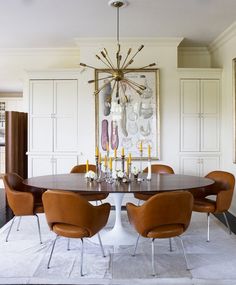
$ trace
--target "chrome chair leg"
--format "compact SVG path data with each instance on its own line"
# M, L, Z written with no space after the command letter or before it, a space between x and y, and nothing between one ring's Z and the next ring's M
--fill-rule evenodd
M207 242L211 241L210 240L210 213L207 213Z
M184 255L186 266L187 270L190 270L189 262L188 262L184 247L182 238L179 236L178 237L181 243L183 255Z
M137 206L140 206L141 200L139 198Z
M138 235L135 246L134 251L132 255L133 256L135 256L137 247L138 245L139 240L140 236L140 234L138 234Z
M40 244L42 244L41 231L40 227L39 218L37 214L35 214L35 215L37 219L38 230L39 234Z
M172 240L173 239L169 238L169 244L170 252L174 251L173 250L172 245Z
M152 242L152 275L155 276L156 276L155 264L154 260L155 254L154 249L155 251L154 247L154 243L155 239L153 237Z
M224 211L223 214L223 215L227 226L229 231L229 234L231 234L231 229L229 225L227 216L226 215Z
M103 257L106 257L103 246L100 235L100 233L96 234L98 235L99 242L101 249Z
M6 242L8 242L8 238L10 234L11 230L15 220L15 215L12 220L11 224L9 228L9 230L6 237Z
M17 230L18 232L19 230L19 229L21 221L22 216L20 216L18 221Z
M47 266L48 270L50 268L50 264L52 256L56 242L59 237L58 235L57 235L54 241L53 242L53 243L50 255Z
M70 251L70 238L68 238L67 241L67 251Z
M81 244L82 242L81 247L81 260L80 271L80 275L83 276L84 276L83 271L83 255L84 247L83 238L81 238Z

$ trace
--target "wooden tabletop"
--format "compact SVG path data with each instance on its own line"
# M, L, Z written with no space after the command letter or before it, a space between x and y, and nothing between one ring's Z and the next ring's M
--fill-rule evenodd
M155 193L161 191L186 190L204 187L211 185L215 182L210 179L202 177L192 176L187 175L165 174L152 174L152 180L147 182L145 178L145 180L140 182L134 181L129 182L131 183L118 182L108 183L104 181L100 183L95 181L89 182L85 179L84 174L79 173L77 174L68 174L50 175L34 177L24 180L23 183L27 185L45 189L77 191L76 192L91 194L102 193L151 193ZM146 174L143 174L143 177L146 177Z

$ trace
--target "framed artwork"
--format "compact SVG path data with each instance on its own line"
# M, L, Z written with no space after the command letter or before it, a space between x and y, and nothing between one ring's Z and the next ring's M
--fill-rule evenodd
M113 111L112 104L116 95L114 90L112 96L112 84L108 84L95 96L96 140L96 146L98 146L103 157L106 153L107 144L109 146L110 156L112 156L115 148L117 149L117 155L119 158L123 147L126 156L130 153L134 159L140 157L140 146L142 143L143 153L143 157L147 159L148 145L151 145L151 153L152 159L160 159L160 122L159 99L159 69L133 70L131 68L125 76L134 82L146 86L146 88L140 95L132 88L127 84L123 84L121 92L123 92L128 103L121 103L119 106L121 116L118 120ZM105 69L95 69L95 90L99 90L106 82L106 77L110 75L109 70Z

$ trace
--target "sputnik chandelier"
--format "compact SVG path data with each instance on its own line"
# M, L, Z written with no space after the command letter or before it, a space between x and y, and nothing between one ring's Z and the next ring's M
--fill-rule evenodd
M110 56L106 48L101 51L99 55L96 53L96 58L103 63L107 67L106 71L109 75L105 77L94 80L89 80L88 83L94 83L97 81L104 80L104 84L96 90L93 94L98 95L108 84L112 84L111 93L111 103L121 104L125 104L129 101L125 93L126 85L127 85L141 96L146 87L126 77L128 73L139 70L143 70L156 65L157 64L153 63L139 68L134 68L130 69L131 65L134 63L134 59L137 55L144 47L142 44L133 54L131 48L129 48L124 58L121 53L121 48L119 34L119 9L122 7L127 5L127 1L123 0L118 1L112 0L107 4L117 9L117 50L115 56L115 60L112 61ZM82 63L80 63L81 66L91 68L95 70L97 69L96 67ZM115 99L113 94L115 90Z

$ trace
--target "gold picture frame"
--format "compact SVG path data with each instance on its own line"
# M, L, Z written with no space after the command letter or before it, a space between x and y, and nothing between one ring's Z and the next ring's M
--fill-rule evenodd
M111 103L113 97L114 101L115 92L113 92L111 99L111 84L106 85L95 97L95 109L96 143L103 157L106 153L106 146L108 143L110 154L112 157L115 146L117 146L117 156L120 157L122 148L124 147L125 155L131 154L133 159L136 159L140 157L140 153L139 149L140 145L142 141L143 155L144 160L148 155L147 150L149 144L151 147L151 156L153 160L160 160L160 115L159 92L159 69L145 69L147 70L128 69L126 75L126 76L135 82L147 86L146 90L140 95L127 85L123 90L125 89L125 95L128 99L128 103L122 106L122 119L119 121L112 120ZM106 79L100 80L98 79L106 78L112 71L108 69L95 69L95 90L99 90L104 84Z

